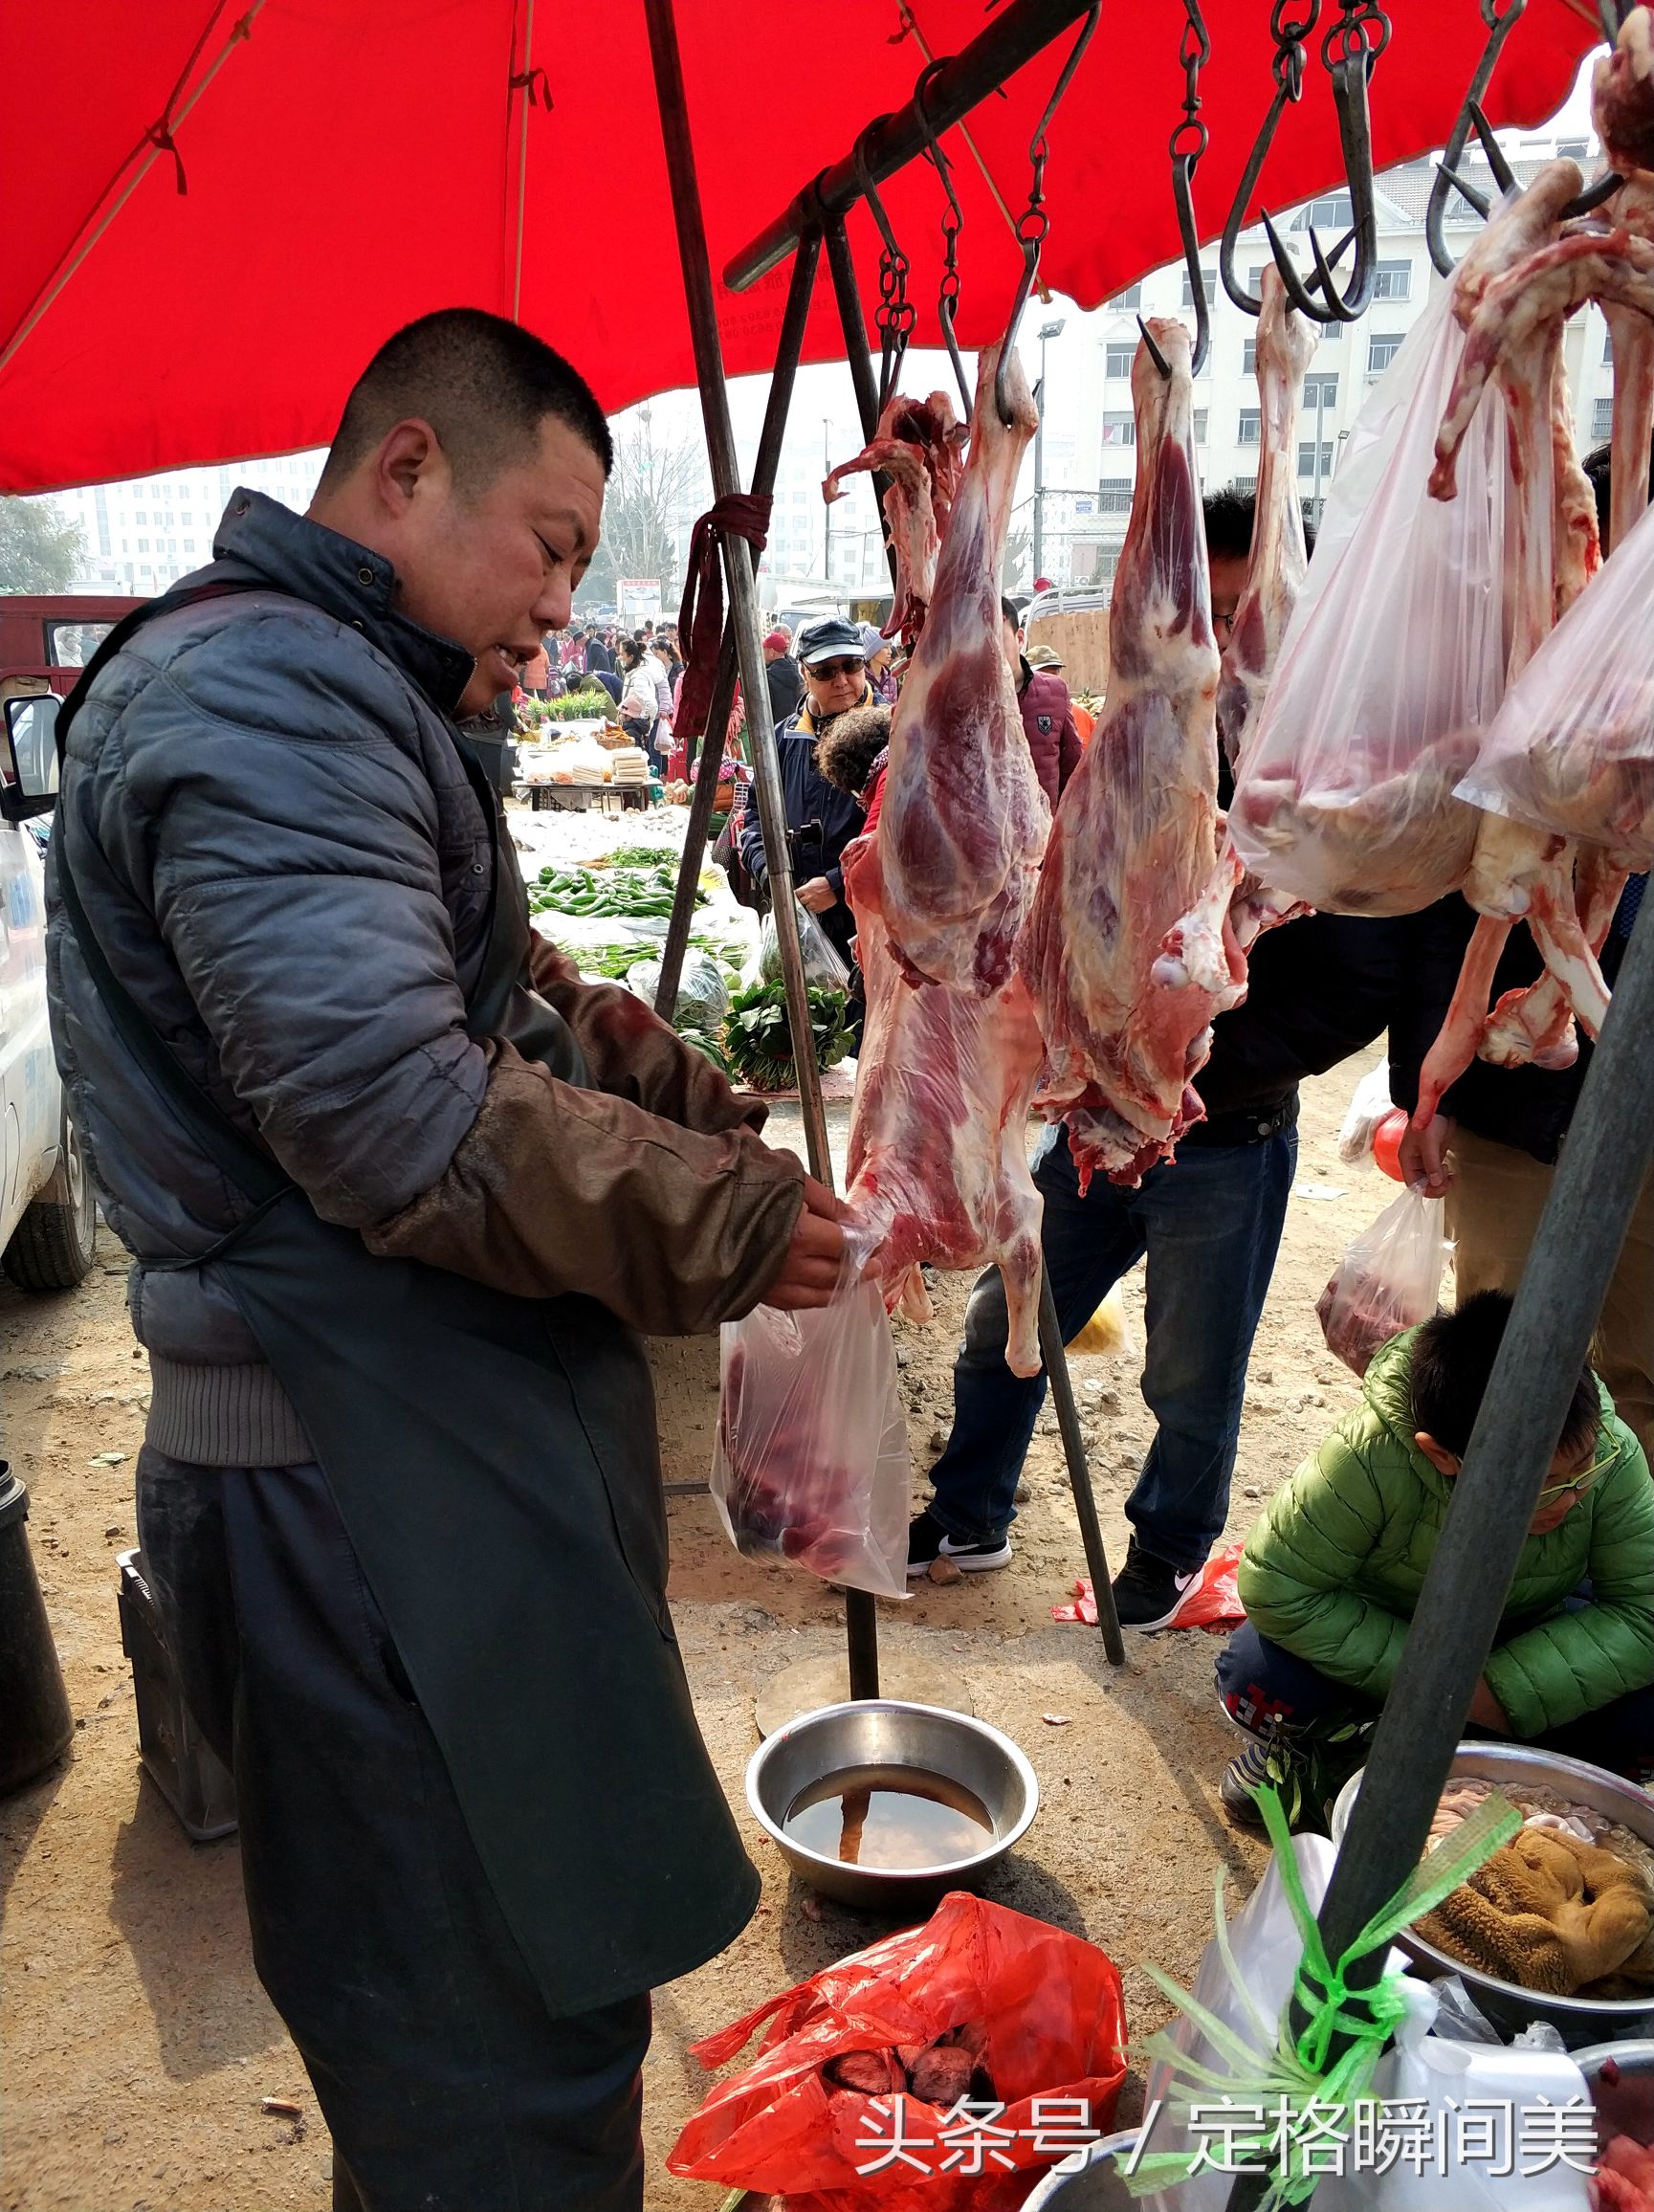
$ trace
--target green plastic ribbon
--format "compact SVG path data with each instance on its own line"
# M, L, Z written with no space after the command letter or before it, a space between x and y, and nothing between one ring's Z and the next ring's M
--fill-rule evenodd
M1230 1944L1223 1901L1223 1871L1215 1881L1215 1940L1222 1963L1252 2035L1248 2041L1154 1965L1143 1969L1226 2063L1208 2067L1181 2049L1168 2027L1141 2046L1140 2056L1164 2062L1181 2097L1169 2107L1187 2125L1192 2103L1227 2104L1276 2114L1315 2109L1319 2139L1353 2132L1355 2108L1367 2099L1379 2059L1408 2009L1401 1973L1386 1974L1365 1988L1349 1987L1351 1969L1434 1908L1520 1830L1523 1816L1502 1795L1493 1793L1421 1862L1400 1891L1375 1914L1335 1962L1331 1961L1304 1887L1279 1795L1267 1786L1256 1793L1278 1868L1282 1892L1304 1947L1291 1990L1305 2024L1293 2035L1290 2000L1275 2024L1265 2022L1251 2000ZM1296 2142L1280 2143L1278 2122L1268 2120L1260 2127L1234 2129L1228 2138L1247 2160L1279 2159L1259 2212L1278 2212L1310 2197L1326 2169L1305 2170ZM1131 2191L1137 2197L1176 2186L1208 2165L1203 2152L1155 2153L1121 2166ZM1341 2036L1349 2046L1330 2065L1332 2044Z

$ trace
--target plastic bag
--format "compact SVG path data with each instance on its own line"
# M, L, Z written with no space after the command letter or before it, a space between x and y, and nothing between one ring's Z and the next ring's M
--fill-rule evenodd
M1381 1062L1359 1079L1338 1133L1338 1156L1345 1164L1357 1164L1371 1158L1375 1130L1391 1111L1388 1062Z
M683 958L673 1021L675 1027L695 1027L716 1035L729 1008L730 996L723 973L715 958L701 950L688 949ZM658 959L642 961L626 972L626 985L653 1007L662 967Z
M912 1470L889 1318L877 1282L857 1280L872 1244L869 1232L847 1230L845 1270L830 1305L791 1314L764 1305L721 1330L721 1397L711 1488L726 1531L738 1549L747 1556L777 1556L836 1583L894 1599L909 1595L906 1574Z
M1122 1283L1115 1282L1083 1328L1070 1340L1067 1349L1075 1355L1136 1357L1140 1348L1125 1309Z
M1654 625L1647 617L1654 587L1654 509L1648 510L1569 608L1509 691L1484 738L1476 763L1458 787L1461 796L1477 806L1553 832L1605 847L1618 865L1640 874L1654 864Z
M959 1891L946 1895L930 1920L833 1964L693 2048L709 2068L728 2062L767 2021L769 2029L753 2064L715 2089L684 2129L666 2162L674 2175L783 2196L791 2212L1007 2212L1025 2201L1032 2174L1084 2148L1086 2136L1106 2134L1126 2069L1124 2006L1117 1970L1097 1947L1046 1923ZM994 2107L988 2147L973 2176L968 2146L943 2173L942 2109L900 2091L877 2098L828 2081L825 2068L848 2054L911 2051L956 2028L980 2028L982 2098ZM898 2157L878 2172L860 2174L891 2140L899 2108L902 2138L929 2173ZM1046 2120L1046 2148L1035 2138Z
M794 900L799 939L806 984L844 992L849 986L849 967L814 915ZM783 975L778 936L772 911L764 916L761 935L759 981L766 982L780 981Z
M1209 1558L1200 1575L1162 1626L1167 1630L1199 1626L1218 1631L1241 1624L1246 1617L1238 1593L1237 1570L1245 1545L1237 1543ZM1097 1626L1098 1614L1092 1582L1089 1576L1075 1580L1071 1602L1051 1606L1053 1621Z
M1404 1190L1348 1249L1318 1300L1316 1309L1328 1347L1358 1377L1363 1377L1374 1353L1395 1334L1426 1320L1437 1309L1444 1265L1451 1250L1444 1235L1444 1201Z
M1453 795L1504 693L1508 647L1507 608L1519 581L1506 560L1507 517L1515 513L1509 452L1509 413L1501 394L1489 390L1471 423L1458 459L1458 496L1445 503L1427 496L1437 434L1466 339L1451 315L1452 286L1430 304L1362 409L1334 484L1307 579L1285 637L1270 691L1241 760L1227 829L1241 862L1271 890L1331 912L1393 916L1419 910L1459 886L1474 842L1476 812Z

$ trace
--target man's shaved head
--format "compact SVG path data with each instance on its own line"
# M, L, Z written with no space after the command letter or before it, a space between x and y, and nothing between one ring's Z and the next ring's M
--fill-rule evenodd
M606 478L612 466L612 444L604 412L584 379L559 353L517 323L479 309L452 308L428 314L395 333L375 354L348 397L319 488L336 491L397 424L413 418L429 423L449 461L457 492L475 493L533 450L540 427L549 416L570 429L598 456Z

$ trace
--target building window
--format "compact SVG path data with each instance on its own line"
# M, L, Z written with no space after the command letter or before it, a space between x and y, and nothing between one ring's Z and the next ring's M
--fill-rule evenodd
M1406 260L1395 261L1379 261L1376 266L1374 290L1372 297L1376 299L1405 300L1411 298L1411 262Z
M1593 438L1598 442L1611 436L1613 401L1611 397L1599 397L1594 402L1593 424Z
M1130 512L1133 498L1133 482L1131 478L1105 478L1100 481L1097 507L1099 514L1118 514Z
M1194 409L1193 431L1195 442L1199 445L1203 445L1207 442L1209 422L1209 409L1202 408Z
M1230 489L1245 494L1255 494L1258 480L1257 472L1243 472L1237 474L1230 479Z
M1368 358L1368 373L1378 373L1387 368L1400 351L1404 340L1404 333L1372 333L1369 338Z
M1312 411L1318 404L1327 409L1335 407L1337 400L1338 378L1336 372L1308 375L1304 382L1303 402L1305 409Z
M1312 440L1299 445L1298 459L1298 474L1301 478L1313 478L1316 474L1316 446ZM1320 476L1324 481L1331 475L1334 451L1333 441L1324 441L1320 448Z
M1582 161L1590 157L1590 141L1582 138L1559 140L1556 149L1556 158Z
M1255 339L1244 341L1242 371L1246 375L1255 375L1256 368L1257 343Z
M184 540L183 549L186 555L193 556L196 550L194 539L187 538Z
M147 522L147 515L143 512L138 512L135 516L135 521L139 527L146 526Z
M148 538L140 537L137 542L137 545L139 553L144 553L150 550Z
M1215 271L1202 271L1202 279L1205 299L1208 306L1214 303L1217 279ZM1184 309L1192 309L1194 302L1193 291L1188 270L1185 265L1182 277L1181 304Z
M1258 445L1261 441L1261 409L1253 408L1240 409L1236 441L1242 445Z
M1134 446L1136 441L1135 416L1129 411L1105 411L1102 422L1102 442L1104 446Z
M1306 232L1312 227L1320 232L1347 230L1355 220L1350 193L1341 192L1315 199L1303 208L1294 218L1291 227L1295 232Z
M1107 305L1110 310L1121 312L1136 310L1141 306L1142 286L1140 281L1127 288L1108 300Z
M1613 359L1612 343L1612 332L1609 328L1605 332L1601 358L1604 365L1610 365Z
M1111 379L1123 379L1131 376L1136 347L1131 343L1109 343L1105 349L1105 375Z

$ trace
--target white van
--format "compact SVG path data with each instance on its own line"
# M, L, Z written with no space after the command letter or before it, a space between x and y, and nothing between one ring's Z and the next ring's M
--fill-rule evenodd
M55 785L55 697L12 697L5 700L7 752L0 755L0 1265L13 1283L30 1292L70 1289L82 1282L93 1264L97 1219L95 1195L55 1066L49 1028L46 984L43 850L29 816L49 810L52 801L42 787Z

